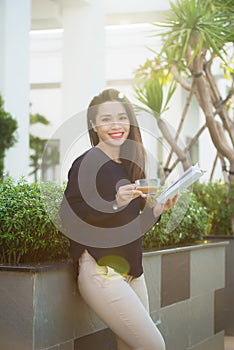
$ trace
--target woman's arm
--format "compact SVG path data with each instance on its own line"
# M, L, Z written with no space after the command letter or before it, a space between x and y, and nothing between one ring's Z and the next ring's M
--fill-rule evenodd
M89 173L79 172L82 159L78 159L73 164L68 175L68 181L60 211L60 215L63 223L69 226L70 217L69 212L73 211L79 219L94 226L101 227L118 227L122 225L125 225L135 217L138 215L137 207L140 205L136 203L129 209L128 205L136 196L131 194L131 185L128 185L120 187L116 195L115 188L116 185L111 178L111 174L107 172L101 173L101 182L99 175L98 185ZM104 196L105 198L101 197L97 187L107 188L109 185L109 189ZM119 201L117 202L117 197Z

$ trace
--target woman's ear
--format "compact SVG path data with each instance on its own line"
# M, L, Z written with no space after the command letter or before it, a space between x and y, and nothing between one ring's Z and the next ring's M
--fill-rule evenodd
M90 119L90 124L92 128L96 133L97 131L96 127L93 121L91 120Z

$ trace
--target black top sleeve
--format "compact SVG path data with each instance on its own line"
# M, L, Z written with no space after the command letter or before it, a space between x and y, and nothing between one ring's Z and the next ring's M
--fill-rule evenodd
M144 200L137 198L129 203L126 207L123 207L116 211L113 207L116 192L118 188L118 183L129 182L127 178L127 174L122 165L114 162L109 159L104 161L102 159L102 155L92 152L90 158L85 164L85 172L82 163L85 155L76 159L68 173L68 181L60 211L60 215L65 226L69 226L70 217L67 212L72 210L79 219L95 227L112 228L122 227L135 219L139 220L139 229L143 235L146 232L155 224L156 220L153 214L153 210L147 206ZM103 165L99 166L100 158Z

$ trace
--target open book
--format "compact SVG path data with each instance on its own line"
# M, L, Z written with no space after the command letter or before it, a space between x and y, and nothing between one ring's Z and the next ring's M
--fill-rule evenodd
M195 182L196 181L207 171L205 170L201 170L198 164L192 166L188 169L175 181L160 194L157 198L157 202L160 203L164 203L166 202L168 198L174 197L177 193L180 193Z

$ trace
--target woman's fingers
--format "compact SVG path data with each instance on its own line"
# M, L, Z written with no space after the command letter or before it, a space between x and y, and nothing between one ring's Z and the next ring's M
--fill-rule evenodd
M153 209L154 215L155 217L159 217L163 212L167 211L173 207L177 203L179 196L179 194L178 194L173 197L168 199L166 203L164 204L156 203L156 204Z
M131 200L132 200L142 195L142 192L136 189L136 185L134 184L128 184L130 185L126 185L119 187L119 189L116 195L116 200L119 206L121 206L129 204Z
M168 199L164 206L164 211L166 211L170 209L177 203L179 196L179 194L177 194L173 197Z

